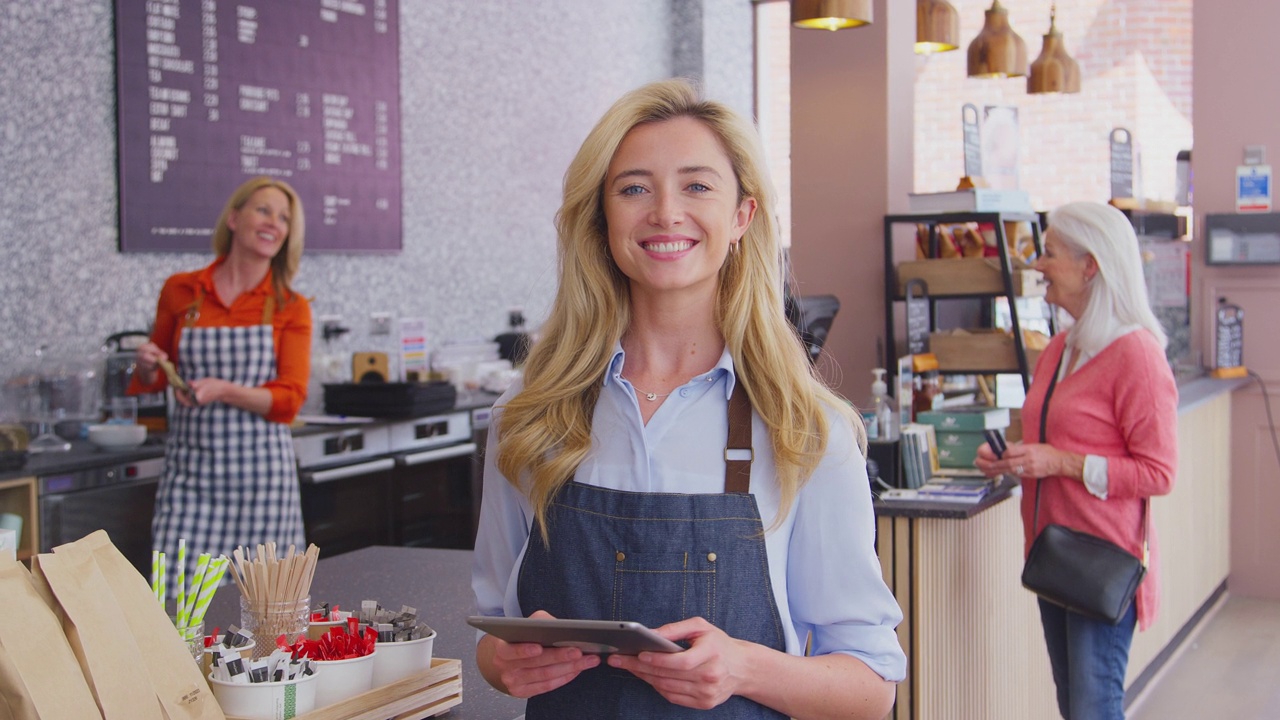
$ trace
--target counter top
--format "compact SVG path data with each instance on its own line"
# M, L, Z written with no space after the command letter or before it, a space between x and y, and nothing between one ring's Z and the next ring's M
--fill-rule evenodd
M366 599L376 600L385 607L408 605L417 609L420 617L438 633L432 647L434 657L460 659L462 667L462 703L449 711L447 717L453 720L511 720L524 714L525 701L505 695L495 690L483 679L475 662L476 631L464 622L473 613L474 601L470 587L471 551L438 549L374 546L319 560L311 590L312 603L325 602L353 609ZM234 584L226 583L217 591L206 614L206 629L239 623L239 592Z
M30 454L24 467L17 470L0 472L0 481L11 479L67 474L89 469L135 462L146 459L164 457L164 436L160 434L151 434L143 445L129 450L103 450L84 440L71 440L71 451ZM304 425L293 430L294 434L300 436L347 428L374 427L405 421L409 418L377 419L371 422L329 425ZM460 393L453 409L445 412L470 411L490 407L499 396L486 392L477 392Z
M1020 482L1016 479L1006 475L983 499L976 503L964 503L914 500L897 500L883 501L873 497L873 507L878 517L902 517L948 519L968 519L994 506L1020 491Z

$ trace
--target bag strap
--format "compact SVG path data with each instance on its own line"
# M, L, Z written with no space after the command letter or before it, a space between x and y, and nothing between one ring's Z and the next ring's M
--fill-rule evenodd
M1042 444L1046 442L1045 436L1049 403L1055 388L1061 369L1062 360L1068 351L1064 343L1063 351L1053 374L1042 405L1039 432L1039 439ZM1143 508L1142 565L1147 568L1149 556L1148 538L1149 534L1149 525L1148 498L1143 498ZM1035 503L1033 517L1033 535L1038 536L1039 532L1038 519L1043 478L1037 478Z

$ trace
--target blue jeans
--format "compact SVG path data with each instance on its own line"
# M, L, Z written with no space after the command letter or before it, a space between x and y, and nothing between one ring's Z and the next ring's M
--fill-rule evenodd
M1067 720L1123 720L1124 683L1130 647L1136 623L1136 601L1118 625L1091 619L1040 599L1039 605L1045 638L1057 692L1057 703L1062 717Z

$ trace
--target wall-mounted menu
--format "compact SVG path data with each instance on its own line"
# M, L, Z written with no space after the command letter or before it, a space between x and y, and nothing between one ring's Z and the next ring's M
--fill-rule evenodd
M307 250L390 253L401 249L401 201L398 0L116 0L121 251L208 251L212 227L233 189L255 175L277 176L296 188L305 206Z

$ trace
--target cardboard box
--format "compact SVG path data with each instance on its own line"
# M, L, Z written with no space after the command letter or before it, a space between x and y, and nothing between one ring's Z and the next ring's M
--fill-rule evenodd
M1013 336L1005 331L994 329L971 329L930 333L929 350L936 356L941 370L945 372L962 371L1004 373L1021 373L1017 360ZM1028 370L1033 370L1041 351L1027 349Z
M905 296L905 283L913 278L925 281L929 295L999 295L1005 292L999 258L974 257L908 261L897 264L897 292L899 297ZM1047 285L1042 274L1017 257L1011 258L1014 295L1022 297L1044 296Z
M978 448L986 442L985 437L982 432L937 432L938 460L939 466L945 468L969 468L973 467Z

